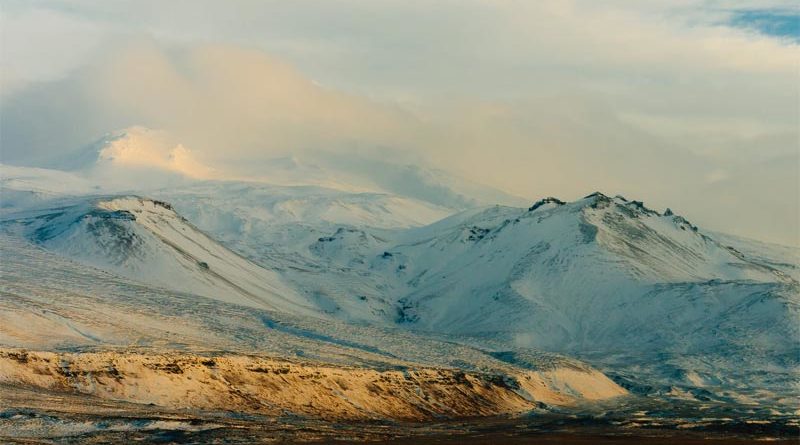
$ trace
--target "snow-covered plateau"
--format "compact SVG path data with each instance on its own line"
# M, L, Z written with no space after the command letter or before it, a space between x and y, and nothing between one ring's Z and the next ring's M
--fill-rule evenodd
M703 230L670 210L656 211L637 201L595 193L570 203L550 197L520 208L518 198L416 167L399 167L393 175L357 173L332 161L320 166L291 158L269 162L263 178L220 179L182 147L142 146L148 131L139 129L106 140L68 170L0 166L0 394L29 391L93 397L110 402L152 403L162 409L230 410L255 415L347 420L423 420L497 415L532 416L588 410L595 416L656 406L647 417L682 417L663 407L685 406L739 423L749 421L780 425L776 435L796 433L800 387L800 251ZM6 412L0 411L0 437L57 437L20 412L26 404L18 396ZM166 181L140 181L143 169ZM152 159L152 165L127 165L129 159ZM132 172L129 180L108 181Z

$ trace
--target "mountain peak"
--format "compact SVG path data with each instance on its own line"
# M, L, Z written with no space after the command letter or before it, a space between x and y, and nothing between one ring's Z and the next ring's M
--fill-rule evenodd
M598 191L595 192L590 194L584 197L583 199L590 199L592 198L596 200L610 200L610 198L604 194Z
M557 198L553 197L546 197L535 202L528 210L530 212L534 211L548 204L552 204L555 206L560 206L566 204L565 202Z
M643 201L630 200L632 201L625 201L623 205L627 208L635 211L641 214L660 216L658 212L649 208L645 206Z
M588 205L592 208L604 208L613 203L618 206L631 216L640 215L645 215L660 216L662 215L658 212L645 206L643 201L630 200L621 195L617 195L613 198L610 197L598 191L584 197L583 200L588 200Z

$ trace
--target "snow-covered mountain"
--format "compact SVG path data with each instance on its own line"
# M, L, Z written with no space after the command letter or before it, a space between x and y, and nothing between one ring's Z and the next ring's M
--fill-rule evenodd
M49 209L16 213L2 222L6 232L21 235L53 252L133 279L239 304L277 309L287 313L447 336L460 342L494 350L541 349L581 357L603 368L632 388L649 388L644 392L740 402L765 398L782 404L798 371L799 304L796 262L764 261L765 255L748 254L720 242L669 210L659 213L638 202L596 193L570 204L550 197L525 208L493 206L461 212L424 227L382 228L340 223L319 213L289 217L274 214L274 209L252 189L221 190L216 201L211 183L194 192L172 193L201 228L247 256L247 260L218 243L177 214L168 203L134 197L90 199ZM261 220L255 202L264 202Z
M90 166L70 172L2 166L0 226L15 250L44 249L51 261L57 257L71 263L70 274L83 267L105 271L109 279L123 277L157 293L212 300L223 306L273 311L306 326L334 322L336 332L308 334L315 340L349 345L381 330L380 338L350 354L350 358L384 349L394 336L436 340L438 345L471 348L517 369L525 369L533 351L543 350L586 360L634 392L660 398L683 399L746 406L760 404L783 413L792 411L800 367L800 252L794 248L767 245L702 230L670 210L654 211L638 201L595 193L572 203L549 197L526 206L482 205L492 198L510 204L516 199L428 170L367 160L348 167L326 158L314 163L297 158L280 158L261 165L266 178L223 180L187 174L171 143L146 166L133 166L160 179L137 187L136 181L109 185L98 172L128 173L131 166L125 159L130 149L133 159L145 159L128 135L101 146ZM254 325L250 320L250 337L265 327L273 329L273 321ZM67 326L79 325L67 309L62 307ZM338 337L341 330L366 329ZM234 335L226 347L244 339ZM473 358L460 360L475 367Z
M763 256L749 255L719 242L670 210L658 213L638 202L596 193L569 204L550 197L524 209L496 206L460 213L429 226L389 234L342 228L308 246L311 254L322 262L330 278L326 279L328 295L359 295L370 310L357 313L371 322L395 323L416 331L445 333L496 345L533 347L596 359L595 363L611 363L621 371L620 363L635 364L641 374L652 378L650 391L672 392L681 385L689 391L716 392L716 396L750 401L754 391L791 387L798 370L800 302L796 262L764 261ZM286 276L302 287L302 276L290 271Z
M48 249L80 262L144 282L158 285L175 291L190 292L227 302L303 314L316 313L312 305L287 286L275 272L260 267L217 243L180 216L165 202L130 196L107 198L92 198L71 203L65 202L59 207L23 212L4 222L4 227L19 234Z
M32 391L61 398L75 392L98 406L123 402L143 404L148 410L192 407L192 411L206 409L277 417L289 415L336 420L426 420L438 418L522 413L548 406L570 408L579 403L607 400L626 395L626 391L590 365L555 354L528 351L528 366L520 366L497 357L487 351L397 329L360 326L262 308L157 287L97 270L14 237L0 236L0 338L0 389L5 417L0 435L15 427L30 428L24 421L37 409L33 399L25 399L22 415L17 415L16 395ZM41 417L38 428L46 428L60 422L52 414Z
M548 326L560 335L537 336L535 343L574 347L601 341L600 330L607 330L607 318L651 290L651 286L716 281L772 284L791 287L797 284L785 271L750 259L733 249L726 248L702 233L680 216L659 214L636 202L595 194L571 204L535 204L529 209L496 207L459 214L427 227L407 231L385 245L364 248L360 254L375 259L367 268L386 275L388 262L402 278L394 281L403 300L410 306L406 317L425 327L463 332L495 331L499 325L508 329L518 320L520 331L525 326Z

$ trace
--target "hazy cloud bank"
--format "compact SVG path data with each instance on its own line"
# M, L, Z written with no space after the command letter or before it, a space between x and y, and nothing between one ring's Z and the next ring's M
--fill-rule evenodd
M6 3L3 21L4 43L0 138L3 162L41 165L87 145L110 131L137 125L163 130L218 173L237 165L287 154L381 157L406 163L427 162L532 199L551 194L571 199L596 189L647 200L655 206L676 208L701 225L769 240L798 244L798 168L798 45L793 41L726 24L736 11L753 7L752 3L652 2L636 7L576 2L440 2L242 3L232 7L226 2L112 3ZM51 27L46 37L25 38L37 24ZM53 58L64 51L72 37L76 53Z

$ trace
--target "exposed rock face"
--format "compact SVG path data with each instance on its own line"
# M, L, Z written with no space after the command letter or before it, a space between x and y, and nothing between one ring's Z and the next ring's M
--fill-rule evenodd
M402 370L381 370L296 362L240 355L202 356L182 353L154 354L110 352L75 353L31 352L17 349L0 350L0 383L38 387L58 392L77 392L101 397L175 408L220 409L278 415L289 413L328 419L378 419L423 420L441 417L463 417L520 413L543 405L569 405L581 400L604 399L624 395L626 391L595 370L571 368L524 372L514 376L468 373L453 369L425 368Z
M530 207L528 209L529 212L535 211L537 209L548 204L552 204L556 206L560 206L565 204L565 202L557 198L553 197L549 197L538 200Z

